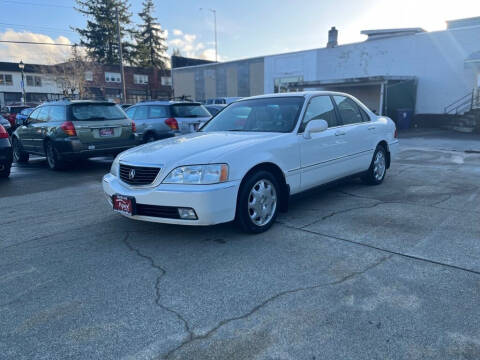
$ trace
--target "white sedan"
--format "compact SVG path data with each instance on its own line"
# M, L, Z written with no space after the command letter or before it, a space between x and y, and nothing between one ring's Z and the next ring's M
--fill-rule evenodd
M146 144L126 151L117 156L112 165L110 173L103 177L103 187L109 202L115 211L137 220L186 225L211 225L236 220L244 231L256 233L267 230L275 221L278 211L287 209L288 199L292 195L347 176L358 175L368 184L381 184L398 145L396 127L391 119L373 113L359 101L348 94L329 92L299 92L246 98L231 104L205 124L199 132Z

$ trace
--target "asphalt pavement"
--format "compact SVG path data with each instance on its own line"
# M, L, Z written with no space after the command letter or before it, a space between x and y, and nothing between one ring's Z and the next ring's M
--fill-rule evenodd
M69 171L55 172L48 170L44 158L35 158L25 165L15 165L10 179L0 182L0 359L380 359L480 359L480 153L480 135L453 135L443 132L407 133L401 141L401 151L381 186L365 186L355 178L293 198L289 213L281 214L271 230L261 235L244 235L232 223L209 227L185 227L138 222L113 213L105 201L100 179L108 170L112 159L100 158L77 163Z

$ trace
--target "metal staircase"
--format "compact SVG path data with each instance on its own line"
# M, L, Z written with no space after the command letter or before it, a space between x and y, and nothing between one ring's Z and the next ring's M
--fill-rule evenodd
M450 120L447 127L456 131L470 133L476 131L480 132L480 89L476 88L444 108L444 113L451 116Z

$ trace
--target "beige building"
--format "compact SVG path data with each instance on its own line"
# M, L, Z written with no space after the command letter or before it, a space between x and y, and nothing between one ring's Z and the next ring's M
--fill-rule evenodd
M172 74L172 80L175 98L185 96L198 101L202 101L210 98L221 97L243 97L264 94L264 57L259 57L250 59L228 62L207 64L173 69Z

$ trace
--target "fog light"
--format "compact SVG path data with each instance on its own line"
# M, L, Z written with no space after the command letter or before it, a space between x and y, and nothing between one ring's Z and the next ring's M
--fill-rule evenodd
M197 216L194 210L190 208L178 208L179 215L181 219L194 220L198 219L197 218Z

